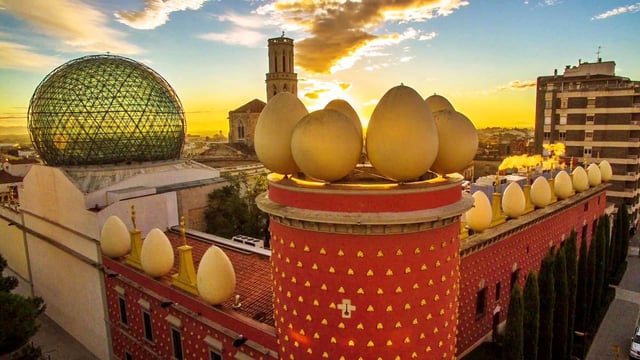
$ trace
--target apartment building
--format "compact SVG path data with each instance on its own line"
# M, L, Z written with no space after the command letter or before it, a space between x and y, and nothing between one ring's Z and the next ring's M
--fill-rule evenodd
M615 61L602 61L599 57L596 63L579 62L578 66L566 66L561 76L556 69L553 76L542 76L537 78L535 137L535 148L537 153L542 153L543 144L563 142L566 147L566 157L574 160L575 164L588 164L604 158L612 165L614 175L607 191L607 200L616 204L626 203L632 216L633 224L637 224L638 218L640 178L640 81L634 81L629 78L615 75Z

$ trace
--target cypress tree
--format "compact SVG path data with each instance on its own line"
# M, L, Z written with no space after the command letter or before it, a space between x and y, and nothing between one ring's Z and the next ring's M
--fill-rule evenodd
M596 318L599 312L603 297L602 292L604 285L604 258L605 254L603 253L604 241L604 232L603 227L604 223L601 218L598 222L597 230L594 238L592 241L592 247L595 247L595 262L593 296L591 307L592 320Z
M511 292L511 296L509 306L505 332L505 341L503 349L503 360L523 360L523 348L524 344L523 323L523 300L519 285L516 283Z
M540 306L540 319L538 347L538 360L547 360L552 358L553 340L553 331L555 299L554 274L554 257L552 252L549 252L543 259L541 264L539 282Z
M564 360L567 358L568 326L568 303L569 297L567 281L567 276L565 250L561 247L556 254L554 262L554 278L555 300L553 316L553 360Z
M588 247L587 242L585 237L582 237L579 252L580 255L578 261L578 279L576 295L576 305L575 328L584 332L586 330L587 298L586 290L587 278L587 269Z
M525 339L523 351L524 359L527 360L537 360L538 346L540 300L538 286L538 278L535 272L531 271L528 276L525 283L523 299L523 308L524 312L523 316L524 338Z
M594 312L593 306L594 292L594 288L596 276L595 271L596 271L597 249L597 239L592 239L588 252L587 259L586 288L586 295L585 299L586 303L585 327L589 327L592 321Z
M622 203L619 208L616 217L618 221L617 227L619 231L618 232L618 247L619 245L618 264L619 268L625 262L628 254L629 238L629 225L628 212L626 204ZM620 271L620 268L616 269Z
M567 342L567 353L571 355L573 347L573 341L575 325L577 289L578 276L577 239L577 235L574 229L571 234L566 244L565 248L566 267L568 294L568 307L569 311L568 316L568 328L567 333L568 337Z

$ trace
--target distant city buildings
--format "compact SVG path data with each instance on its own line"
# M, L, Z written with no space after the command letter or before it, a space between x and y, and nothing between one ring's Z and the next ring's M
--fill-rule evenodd
M597 158L608 160L612 166L614 175L607 193L608 199L618 204L625 203L630 211L634 224L638 219L640 176L640 82L624 77L615 75L615 62L598 59L596 63L579 62L578 66L567 66L561 76L556 69L554 75L538 77L537 84L535 132L535 145L536 153L542 153L543 144L565 143L567 160L573 159L576 165L595 162Z

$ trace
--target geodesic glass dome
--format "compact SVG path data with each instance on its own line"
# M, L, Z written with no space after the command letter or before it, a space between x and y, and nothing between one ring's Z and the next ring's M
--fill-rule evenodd
M45 77L36 89L31 99L28 112L28 126L31 140L42 158L49 166L110 164L132 161L153 161L179 158L185 137L185 119L179 98L169 84L156 72L143 64L124 57L109 55L96 55L78 58L61 65Z

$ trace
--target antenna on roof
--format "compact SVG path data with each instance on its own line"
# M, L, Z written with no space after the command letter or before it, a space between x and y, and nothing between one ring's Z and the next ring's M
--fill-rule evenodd
M284 38L285 36L285 32L283 29L281 37Z
M600 55L602 47L602 46L599 45L597 48L597 53L596 51L597 57L597 62L601 62L601 58Z

